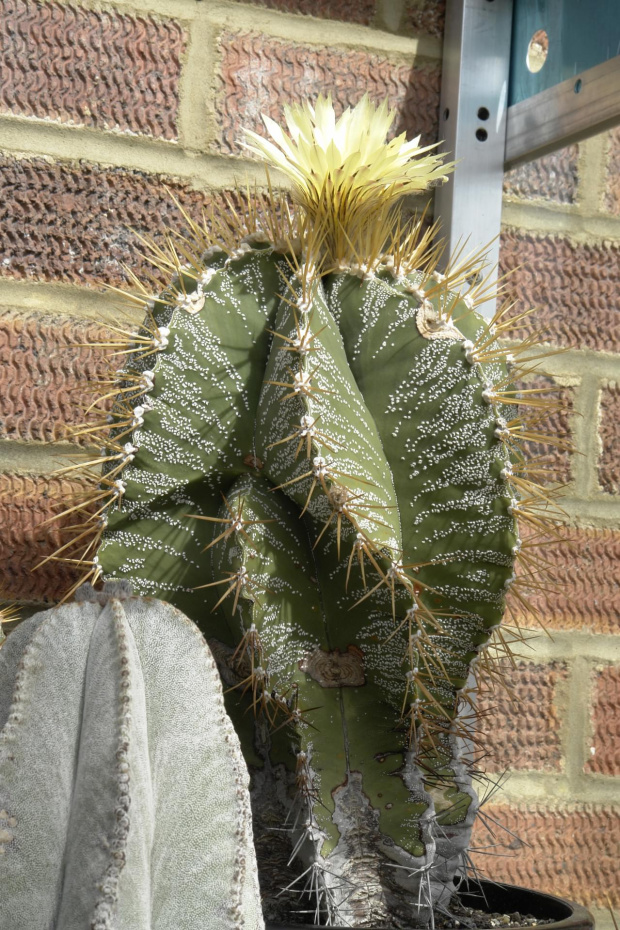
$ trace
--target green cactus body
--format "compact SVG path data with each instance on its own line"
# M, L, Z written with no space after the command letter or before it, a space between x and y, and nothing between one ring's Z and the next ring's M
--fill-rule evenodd
M202 271L207 273L200 284L194 276L182 275L170 294L155 304L151 318L152 346L142 356L140 368L148 364L157 371L146 393L132 398L129 427L132 439L127 456L131 464L124 468L118 491L124 505L109 515L110 528L114 530L104 548L107 572L136 576L150 595L165 596L193 615L200 612L205 598L193 591L205 572L202 551L212 537L208 523L186 518L188 513L215 517L222 502L221 494L234 478L248 470L243 459L252 453L257 401L262 384L269 336L268 328L276 309L279 283L278 264L270 251L248 250L223 268L219 251ZM204 307L200 312L184 298L198 290L204 295ZM124 424L128 413L125 404L116 410L116 417Z
M453 658L446 655L443 662L455 687L465 686L470 660L503 618L507 585L512 575L517 534L511 494L505 478L512 459L497 433L508 411L484 400L483 394L506 376L505 365L475 363L469 347L485 328L482 320L462 303L455 308L450 324L430 326L437 314L417 297L412 300L409 290L380 277L365 283L351 276L337 276L329 282L330 304L341 328L350 366L379 430L381 441L391 467L401 518L403 545L408 561L433 564L421 566L416 576L432 589L427 602L439 614L455 611L456 617L443 617L440 623L460 641Z
M132 342L111 424L92 430L109 448L88 515L95 542L105 526L98 554L90 541L83 555L91 577L130 578L138 592L169 600L195 620L208 638L227 688L227 703L252 774L253 810L265 914L280 920L312 909L317 923L400 927L427 921L433 904L448 900L463 863L477 804L472 778L470 678L501 622L518 552L519 487L543 508L548 499L527 483L516 436L519 426L505 353L493 342L503 329L484 322L457 290L468 274L417 271L404 259L421 253L412 236L404 249L390 212L381 212L373 244L365 244L368 205L362 194L333 201L330 185L302 189L296 227L278 227L280 206L273 206L270 222L204 252L205 234L195 226L196 258L185 248L155 262L178 273L159 299L144 298L148 319ZM347 217L359 208L366 220L343 236L335 202ZM346 245L358 260L337 252ZM381 187L383 197L401 189Z
M467 360L466 336L477 336L484 324L472 313L464 326L446 325L438 337L432 330L433 315L416 285L386 273L365 281L349 273L314 278L268 247L246 246L223 262L217 253L183 274L152 313L159 328L138 369L148 363L152 389L132 397L133 420L120 408L122 438L133 457L115 478L123 492L111 511L97 559L105 577L130 577L140 592L173 601L200 623L228 676L230 711L242 735L248 763L257 772L269 762L286 770L289 818L304 804L303 826L292 828L290 841L307 867L318 864L330 876L332 859L340 865L321 906L340 915L351 836L350 797L367 800L375 856L405 867L389 878L393 886L417 893L421 875L438 898L459 857L449 853L440 858L452 864L445 874L437 864L437 845L468 831L477 804L456 749L460 691L466 686L470 664L500 621L517 538L507 485L501 474L508 453L496 435L498 411L482 398L486 379L500 379L500 365L482 367ZM271 735L247 713L248 706L270 725Z

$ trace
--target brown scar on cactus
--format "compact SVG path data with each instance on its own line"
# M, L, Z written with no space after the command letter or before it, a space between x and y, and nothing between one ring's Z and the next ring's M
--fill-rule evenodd
M338 649L328 652L319 648L308 654L299 662L299 667L324 688L349 687L361 687L365 684L364 665L364 656L362 651L352 643L344 652Z

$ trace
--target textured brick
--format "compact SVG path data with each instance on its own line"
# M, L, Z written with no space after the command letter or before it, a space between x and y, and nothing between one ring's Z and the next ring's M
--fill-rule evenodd
M376 0L249 0L256 5L284 12L295 13L325 19L332 19L364 25L371 25L375 10Z
M176 140L181 61L186 41L185 32L177 22L108 12L100 12L58 2L36 2L32 0L4 0L0 29L3 40L3 62L0 108L7 112L106 129L122 130Z
M592 717L593 746L595 753L585 766L587 772L620 777L620 666L608 666L598 671L596 675Z
M508 882L566 897L588 906L606 907L609 894L612 906L620 905L620 861L617 854L620 844L620 809L600 805L586 804L550 809L538 804L511 806L488 804L483 807L483 816L479 819L474 831L474 846L495 856L473 855L479 868L495 880ZM484 825L484 817L487 813L502 824L510 833L505 832L490 820Z
M182 229L185 224L165 189L164 184L181 200L189 212L199 216L201 207L207 204L206 197L172 181L120 168L104 169L84 163L74 166L53 164L41 159L17 160L0 157L2 193L0 200L0 253L3 257L2 273L10 277L97 285L122 283L126 278L120 264L126 263L141 277L151 269L141 256L142 248L131 230L156 238L167 224Z
M566 439L571 437L570 423L574 405L574 392L569 388L559 388L550 377L538 375L518 384L517 387L526 390L555 388L552 392L539 395L552 403L560 405L560 409L551 411L535 425L536 430L550 436ZM550 482L565 484L571 479L571 454L569 450L559 448L551 443L531 442L525 445L525 453L530 458L537 458L548 473ZM536 412L536 408L524 406L520 409L524 416L528 416Z
M83 408L92 402L93 396L88 391L88 380L103 377L108 365L103 350L78 344L99 342L105 338L105 330L97 324L87 324L64 317L42 316L32 313L25 316L9 312L0 317L0 438L47 441L60 441L67 438L67 427L76 424L83 416Z
M599 461L598 478L600 486L605 492L612 494L620 494L620 387L614 383L604 387L601 393L599 435L600 439L601 453Z
M563 763L559 714L557 710L558 688L567 680L567 667L564 663L554 662L544 665L528 662L520 662L516 671L509 667L506 671L506 683L510 691L498 688L494 695L480 697L478 708L482 715L481 739L486 755L484 762L487 769L493 771L515 770L560 771Z
M551 544L541 551L542 558L551 566L550 572L555 582L550 588L546 598L539 593L532 593L528 599L536 609L544 625L551 629L582 630L604 633L620 633L620 580L617 569L620 559L620 531L593 529L583 527L563 529L564 541L559 544Z
M421 133L425 142L435 141L437 136L440 76L437 68L412 68L410 64L398 64L386 58L363 51L348 51L327 47L310 47L279 41L260 34L224 35L220 39L222 65L217 106L218 119L221 129L221 149L239 154L242 150L238 144L242 134L242 127L262 131L261 112L275 119L281 118L284 103L316 98L318 94L331 92L337 112L355 103L367 92L373 100L379 101L387 96L391 106L398 111L395 132L406 131L410 137Z
M578 182L578 145L572 145L513 169L507 172L504 179L504 193L510 197L525 200L533 200L537 199L556 203L571 204L575 202Z
M574 244L560 237L525 235L508 228L501 235L500 273L511 273L507 284L509 293L517 298L515 313L534 306L538 310L527 322L515 327L512 336L520 337L542 328L545 340L560 346L595 349L616 352L620 351L620 250L616 245L596 244Z
M616 127L609 132L609 151L604 195L603 202L604 207L607 211L616 216L620 215L620 127Z
M437 38L443 38L445 23L445 11L446 5L445 0L411 0L408 6L406 18L407 28L417 34L424 34L433 36Z
M76 572L69 565L52 561L33 572L34 567L43 559L54 552L60 544L59 523L43 526L46 520L65 509L73 496L81 488L78 483L59 478L0 474L0 563L2 567L3 594L12 599L31 601L53 601L61 598L77 578ZM75 522L75 518L64 518L65 525Z

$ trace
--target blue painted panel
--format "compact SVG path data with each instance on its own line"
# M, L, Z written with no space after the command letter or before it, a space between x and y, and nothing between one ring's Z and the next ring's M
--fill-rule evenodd
M509 99L510 106L582 72L620 54L620 0L514 0ZM536 73L531 73L526 64L529 42L537 30L544 30L548 36L548 53L544 66Z

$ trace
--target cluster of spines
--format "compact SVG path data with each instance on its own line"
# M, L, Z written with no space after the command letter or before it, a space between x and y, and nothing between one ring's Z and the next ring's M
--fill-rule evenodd
M142 424L148 395L154 386L154 373L151 369L136 370L127 366L117 370L115 359L119 356L146 359L165 347L168 334L165 327L159 328L154 326L151 337L117 331L117 336L106 347L112 349L110 372L98 382L91 383L90 388L98 397L84 409L84 423L72 429L71 440L94 447L97 452L71 456L72 461L57 472L60 476L77 478L83 488L61 513L52 517L51 521L62 520L61 533L66 539L55 552L41 562L61 561L78 567L83 572L64 597L69 598L81 584L88 581L95 585L102 574L97 555L97 550L107 523L108 514L111 509L120 508L126 488L122 475L127 465L132 462L138 449L131 441L135 432Z
M20 620L20 612L13 606L0 607L0 648L5 641L7 630L4 628L10 626ZM0 599L4 599L3 594L0 590Z

